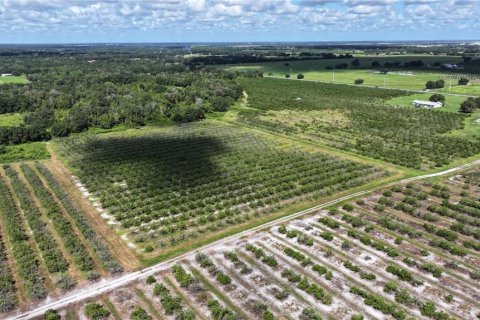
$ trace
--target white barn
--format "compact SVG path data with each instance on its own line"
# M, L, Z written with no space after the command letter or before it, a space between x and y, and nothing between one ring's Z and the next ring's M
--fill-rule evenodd
M420 100L414 100L412 103L415 107L420 108L430 109L434 108L438 108L443 106L443 103L441 102L436 102Z

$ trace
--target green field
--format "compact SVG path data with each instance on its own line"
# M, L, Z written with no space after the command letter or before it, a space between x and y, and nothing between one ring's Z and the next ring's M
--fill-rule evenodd
M333 66L340 63L345 63L350 64L355 58L348 58L346 59L326 59L314 60L292 61L281 61L244 64L222 65L215 66L218 68L233 70L260 70L266 73L271 72L278 75L284 75L290 72L290 67L293 74L310 72L315 71L325 71L325 66ZM361 68L370 68L373 61L378 61L382 64L388 62L392 63L398 61L403 62L415 60L423 60L425 64L432 64L437 61L443 63L457 63L461 62L461 57L443 56L406 55L404 56L362 56L358 57Z
M1 77L0 75L0 84L25 84L29 82L25 75L21 75L23 76L15 76Z
M23 115L19 113L14 113L10 114L0 114L0 127L4 126L7 127L12 127L21 125L23 122Z
M383 74L375 70L367 69L345 69L325 70L325 66L332 66L339 63L346 63L350 64L353 59L327 59L323 60L280 62L271 62L251 64L225 65L220 67L230 70L237 70L241 71L252 70L258 70L263 71L265 76L282 77L291 73L294 80L299 73L304 74L306 80L312 80L329 82L343 84L353 84L355 80L360 79L365 80L362 85L384 87L399 89L416 90L424 90L426 82L431 80L434 81L441 79L445 80L445 88L437 91L471 95L480 95L480 79L475 76L444 72L406 71L402 70L392 71L387 74ZM390 62L397 61L407 61L419 59L433 63L435 61L454 63L460 60L454 57L410 56L395 56L391 57L359 57L360 64L360 68L370 68L372 61ZM461 86L457 84L458 80L461 75L471 79L470 84L466 86Z
M0 146L0 163L6 163L22 161L48 159L50 156L46 148L45 142L32 142L18 145Z
M423 100L428 101L432 93L421 93L405 96L397 97L387 101L388 104L395 106L409 107L413 107L411 102L414 100ZM449 95L444 97L446 98L444 107L433 109L433 111L446 111L456 113L458 113L459 109L461 103L466 100L466 97L458 96L451 96Z
M480 151L480 143L474 139L464 139L463 134L470 135L465 128L465 120L471 121L466 115L454 112L444 112L411 108L411 102L416 96L405 96L405 92L401 91L331 84L316 82L291 81L267 78L265 79L242 80L242 84L248 95L248 108L239 112L238 121L268 130L295 136L324 145L410 168L427 170L444 166L455 160L471 157ZM449 102L447 107L453 111L462 98ZM401 106L394 108L384 103L389 99L391 104ZM475 130L475 126L468 125L468 130ZM419 98L429 98L420 95ZM451 132L458 133L451 136Z

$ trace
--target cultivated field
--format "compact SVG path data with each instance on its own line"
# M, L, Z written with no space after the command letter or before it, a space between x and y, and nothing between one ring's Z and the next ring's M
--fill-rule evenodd
M479 220L480 170L439 180L417 182L385 189L365 198L255 233L190 255L154 275L108 294L71 306L59 312L71 318L91 318L92 309L107 315L112 319L355 319L476 319L480 313L480 271Z
M313 202L387 176L386 172L372 166L328 155L289 140L231 125L208 122L173 127L87 137L72 138L58 143L58 151L78 178L78 184L97 207L103 216L132 247L137 248L153 257L164 257L266 221L276 216L306 207Z
M480 152L479 140L465 139L462 134L467 116L463 114L402 107L395 108L385 104L385 100L398 99L407 99L404 92L393 90L384 90L319 83L273 79L246 79L241 81L248 95L248 108L239 111L238 120L243 123L298 137L318 143L399 165L423 170L446 165L458 159L472 156ZM453 130L456 135L449 135Z
M109 274L116 274L122 272L123 268L111 252L108 246L92 225L80 210L58 180L43 163L18 163L9 165L3 165L0 169L0 289L0 312L7 312L15 308L26 306L28 302L61 295L79 284L83 284Z

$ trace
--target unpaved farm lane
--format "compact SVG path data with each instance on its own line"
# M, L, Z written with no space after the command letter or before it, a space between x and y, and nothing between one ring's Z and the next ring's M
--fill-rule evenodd
M7 320L28 319L41 316L49 309L61 309L73 303L97 296L127 285L135 281L142 279L166 269L188 256L194 254L194 252L189 252L165 261L139 271L128 273L116 278L104 279L97 283L75 290L60 298L45 303L29 311L8 317ZM264 224L231 236L222 239L199 248L195 251L208 249L222 244L251 234L262 229L271 227L330 206L338 203L370 193L384 187L396 184L407 183L412 181L445 175L472 167L480 164L480 159L469 163L439 172L409 178L371 189L353 193L295 213Z

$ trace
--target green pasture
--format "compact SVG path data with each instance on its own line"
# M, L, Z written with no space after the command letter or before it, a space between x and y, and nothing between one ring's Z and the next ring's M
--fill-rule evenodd
M433 93L421 93L405 96L397 97L386 101L387 104L406 107L410 107L414 108L412 104L413 100L423 100L428 101L430 97ZM458 113L459 108L461 103L467 99L466 97L458 96L454 96L446 95L445 98L446 98L444 106L440 108L432 109L432 111L445 111Z
M430 80L435 81L439 79L445 79L445 76L440 74L423 73L397 72L391 72L387 74L382 74L374 70L339 70L325 71L319 71L305 72L304 75L306 80L314 80L321 81L344 84L353 84L356 79L363 79L364 81L362 85L371 86L386 87L400 89L421 90L425 88L425 83Z
M221 65L215 66L218 68L232 70L260 70L266 73L274 73L274 75L284 75L290 72L290 68L292 69L292 73L294 74L318 71L325 71L325 66L335 66L336 64L345 63L350 64L353 60L358 58L360 63L360 68L370 68L373 61L378 61L383 64L390 61L392 63L398 61L403 62L415 60L421 60L426 64L432 64L437 61L443 63L457 63L461 62L461 57L445 56L406 55L402 56L360 56L352 58L342 59L325 59L313 60L291 61L282 61L240 64Z
M480 80L474 80L476 81L471 81L471 83L467 85L452 85L452 87L446 86L446 88L441 89L437 91L448 93L462 94L469 95L480 96Z
M19 113L13 113L9 114L0 114L0 127L9 127L20 126L23 122L23 115Z
M434 81L441 79L445 80L445 88L438 91L462 94L475 95L480 95L480 79L474 77L468 76L471 80L469 85L465 86L461 86L457 84L460 75L456 73L441 72L407 71L398 70L392 71L387 74L383 74L371 69L345 69L325 70L325 66L333 66L340 63L346 63L350 64L353 59L329 59L304 61L276 62L269 62L250 64L220 65L219 68L242 71L253 70L263 71L266 76L283 77L287 74L291 74L294 80L299 73L304 74L306 80L322 81L343 84L353 84L356 79L364 79L363 85L412 90L424 90L426 82L431 80ZM442 56L363 56L357 57L360 62L360 68L370 68L373 61L378 61L382 63L400 61L423 60L425 64L430 64L438 61L444 63L455 63L460 62L460 58L456 57Z
M13 76L1 77L0 75L0 84L11 84L9 83L18 84L25 84L29 82L25 75L21 75L23 76Z

